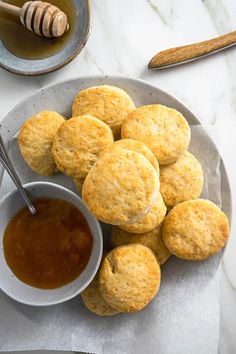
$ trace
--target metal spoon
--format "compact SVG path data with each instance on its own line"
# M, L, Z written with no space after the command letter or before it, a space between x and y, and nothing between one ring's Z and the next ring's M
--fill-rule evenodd
M1 134L0 135L0 162L8 173L24 200L31 214L34 215L36 214L36 210L26 191L22 185L20 180L8 156L3 140Z

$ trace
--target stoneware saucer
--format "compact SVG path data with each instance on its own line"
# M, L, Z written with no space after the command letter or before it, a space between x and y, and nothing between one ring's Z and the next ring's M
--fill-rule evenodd
M58 53L54 55L44 59L36 60L20 58L8 51L0 40L0 67L17 74L28 76L35 76L45 74L56 70L64 66L73 60L81 51L87 42L90 33L91 27L91 5L90 0L74 0L75 10L77 14L76 18L75 27L73 30L73 34L69 41L63 49Z
M33 182L24 185L32 199L44 197L55 199L60 199L65 200L73 204L82 212L88 223L93 239L93 245L91 255L88 263L84 271L73 281L65 286L55 289L48 290L35 288L24 283L16 277L6 263L3 250L3 237L5 228L11 219L19 210L25 206L24 202L18 191L14 190L3 198L0 203L0 284L0 288L8 295L15 300L28 305L41 306L51 305L61 303L73 298L87 287L94 277L98 269L101 260L103 248L103 240L101 228L99 223L89 212L79 196L67 189L54 183L46 182Z
M87 77L82 77L50 85L41 89L21 102L9 112L7 116L2 120L0 129L5 143L8 149L9 155L23 183L42 180L55 183L63 186L78 194L72 179L62 174L57 174L50 177L45 177L39 176L28 168L23 159L20 153L17 138L20 129L25 120L29 117L43 110L54 110L66 117L71 118L71 109L75 95L79 91L92 86L103 85L115 85L125 90L132 98L136 106L140 106L150 104L162 104L175 109L182 113L187 120L191 127L192 137L189 151L193 153L203 166L205 180L211 182L217 171L219 175L217 189L211 188L208 191L205 187L205 194L202 194L201 198L207 198L218 204L231 220L231 193L228 179L223 160L220 156L214 143L203 127L198 117L181 102L170 94L147 82L140 80L118 76L91 76ZM211 282L217 270L222 257L223 251L203 262L186 262L172 256L163 269L162 276L162 290L159 294L158 298L158 302L166 303L167 297L172 304L172 297L167 295L178 292L179 296L189 293L189 290L195 283L196 287L195 291L201 293L203 289L202 286ZM0 166L0 200L11 191L13 187L6 174ZM106 224L102 224L104 244L105 249L110 249L111 230L111 226ZM211 159L207 158L211 150ZM151 312L154 307L149 307ZM200 130L203 134L197 134ZM82 311L82 304L80 310Z

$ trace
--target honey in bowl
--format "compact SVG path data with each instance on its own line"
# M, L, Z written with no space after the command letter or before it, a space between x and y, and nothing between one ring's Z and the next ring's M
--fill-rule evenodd
M92 249L92 236L87 221L81 212L72 204L64 200L43 198L33 201L38 213L34 216L31 215L26 207L19 211L13 218L8 225L5 231L3 241L4 254L6 262L9 267L18 279L27 284L40 289L53 289L61 287L76 279L84 270L89 260Z
M0 9L0 39L8 50L16 56L25 59L40 59L47 58L56 54L64 48L70 40L74 32L77 15L73 0L48 0L49 3L58 7L67 15L69 25L69 29L61 38L53 38L51 39L38 36L27 29L21 24L19 19L12 15L11 15ZM4 2L20 7L22 7L27 0L4 0Z

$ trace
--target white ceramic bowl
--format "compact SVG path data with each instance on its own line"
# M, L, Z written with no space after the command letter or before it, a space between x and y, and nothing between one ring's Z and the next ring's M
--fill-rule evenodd
M24 185L32 199L43 197L66 200L71 203L79 209L87 220L93 239L93 245L91 255L88 263L85 269L78 278L65 286L56 289L48 290L40 289L32 287L20 281L12 272L6 263L3 250L3 237L5 229L10 220L25 205L17 189L0 201L0 287L3 291L12 298L24 304L39 306L44 306L56 304L66 301L76 296L87 287L94 277L98 269L101 260L103 248L103 242L102 231L99 223L89 212L79 196L65 188L56 184L45 182L33 182Z

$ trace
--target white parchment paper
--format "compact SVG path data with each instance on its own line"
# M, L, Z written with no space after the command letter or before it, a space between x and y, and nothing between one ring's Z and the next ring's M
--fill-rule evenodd
M131 314L123 314L108 318L97 317L91 313L84 307L80 296L72 300L60 305L39 308L22 305L12 300L4 294L0 292L0 351L45 349L66 350L105 354L213 354L217 352L219 323L219 307L218 302L219 294L217 272L221 254L202 262L192 262L182 261L172 257L162 268L162 280L161 289L157 297L142 312ZM189 149L199 160L203 167L205 182L202 197L210 199L221 207L221 195L219 166L220 158L216 150L209 144L202 126L193 126L191 144ZM19 153L16 138L11 142L10 155L22 181L26 182L40 179L27 168ZM14 188L7 175L4 174L0 191L1 197ZM71 179L61 175L44 180L50 180L74 189ZM104 232L104 237L109 240L109 227Z

